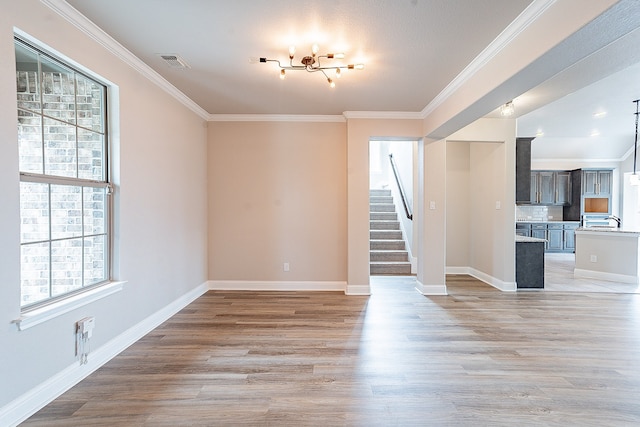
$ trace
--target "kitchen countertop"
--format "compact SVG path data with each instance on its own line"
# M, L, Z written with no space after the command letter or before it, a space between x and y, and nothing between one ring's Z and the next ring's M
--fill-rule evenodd
M554 220L541 221L529 220L518 220L517 219L516 224L520 223L527 224L533 224L560 223L564 223L575 224L581 222L579 221L574 221Z
M537 238L524 236L516 235L515 238L515 242L518 243L538 243L536 242L545 243L546 241L547 240L541 238Z
M585 232L592 233L596 232L611 233L633 235L640 235L640 230L636 229L631 229L623 227L622 228L602 226L593 226L589 227L581 227L575 230L578 232Z

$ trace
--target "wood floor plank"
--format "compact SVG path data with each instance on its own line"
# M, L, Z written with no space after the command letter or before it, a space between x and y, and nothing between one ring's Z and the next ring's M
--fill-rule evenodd
M348 296L334 292L254 292L210 291L27 420L23 426L236 426L415 426L516 425L635 426L640 424L640 294L536 292L505 293L467 276L448 276L448 296L421 296L411 278L376 277L370 297Z

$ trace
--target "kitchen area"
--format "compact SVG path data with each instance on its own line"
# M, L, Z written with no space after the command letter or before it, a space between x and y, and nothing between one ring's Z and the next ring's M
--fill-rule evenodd
M613 169L597 168L584 168L569 170L535 170L531 168L531 145L534 138L516 138L516 281L518 289L545 289L545 270L549 274L547 263L562 261L563 274L572 276L567 282L582 278L638 285L639 249L640 231L625 228L618 217L613 214Z

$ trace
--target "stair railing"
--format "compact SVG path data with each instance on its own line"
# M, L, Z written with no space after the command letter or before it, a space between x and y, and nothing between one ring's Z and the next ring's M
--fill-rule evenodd
M394 175L395 179L402 201L406 215L409 220L413 220L413 216L408 206L406 199L405 192L400 180L399 176L397 172L397 167L393 158L393 154L389 154L390 161L391 165Z

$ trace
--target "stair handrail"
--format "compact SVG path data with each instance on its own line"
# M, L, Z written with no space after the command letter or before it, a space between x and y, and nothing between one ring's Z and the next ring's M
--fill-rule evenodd
M397 168L393 156L393 154L389 154L390 161L391 165L394 175L397 186L399 190L402 201L406 215L409 220L413 219L412 213L411 213L407 203L405 193L401 181L397 172Z

